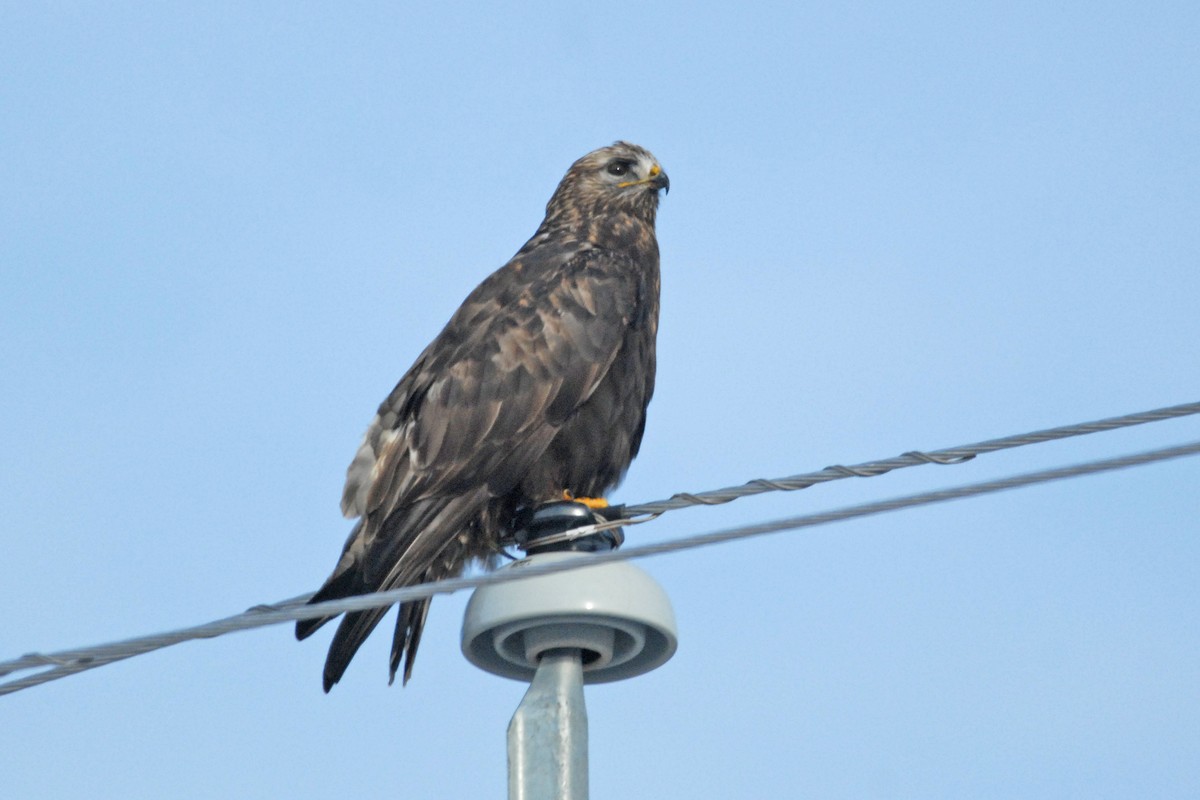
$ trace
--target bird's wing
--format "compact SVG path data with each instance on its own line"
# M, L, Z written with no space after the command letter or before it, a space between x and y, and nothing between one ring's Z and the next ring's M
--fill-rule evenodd
M589 248L550 269L531 254L492 275L474 291L380 407L348 471L343 501L344 514L363 517L349 538L339 564L314 601L407 585L424 580L460 536L472 533L490 501L511 491L545 450L564 421L591 395L617 356L640 292L627 257ZM331 647L330 660L344 666L387 609L347 614ZM307 636L326 620L315 620L297 626L297 636Z
M389 514L424 497L455 493L485 484L494 496L511 491L565 420L592 394L617 355L638 300L636 286L621 258L604 251L586 250L550 274L530 281L513 280L531 266L520 261L495 274L472 294L379 409L348 472L342 507L349 516Z

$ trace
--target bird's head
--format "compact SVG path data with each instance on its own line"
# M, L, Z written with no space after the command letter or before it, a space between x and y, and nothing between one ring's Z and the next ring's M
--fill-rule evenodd
M634 215L653 225L658 204L660 191L669 191L669 178L656 159L649 151L635 144L619 141L612 145L595 150L576 161L565 175L547 206L547 219L573 211L586 214L622 212Z

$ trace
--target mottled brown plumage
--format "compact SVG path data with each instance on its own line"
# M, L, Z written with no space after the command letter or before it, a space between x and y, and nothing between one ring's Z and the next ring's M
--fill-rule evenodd
M544 222L514 257L475 289L382 404L349 468L342 501L344 515L358 518L335 570L311 602L459 576L471 559L489 563L517 509L561 498L564 490L581 497L600 497L618 482L639 449L654 383L659 287L659 254L654 228L660 190L669 188L667 177L648 150L619 141L582 157L571 166L547 205ZM336 631L323 672L326 692L340 679L354 654L387 610L347 613ZM390 663L392 677L404 660L403 681L408 682L430 602L401 603ZM296 636L303 640L327 619L298 622Z

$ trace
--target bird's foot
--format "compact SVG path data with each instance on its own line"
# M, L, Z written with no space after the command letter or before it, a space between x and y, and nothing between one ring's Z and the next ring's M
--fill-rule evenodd
M604 498L576 497L570 491L564 489L562 493L562 499L568 501L581 504L593 510L608 508L610 503Z

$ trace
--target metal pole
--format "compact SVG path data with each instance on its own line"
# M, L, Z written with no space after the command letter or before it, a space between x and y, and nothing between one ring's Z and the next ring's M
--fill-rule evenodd
M546 651L541 658L530 687L511 720L508 730L509 800L588 800L588 765L587 718L584 700L581 650L561 648Z

